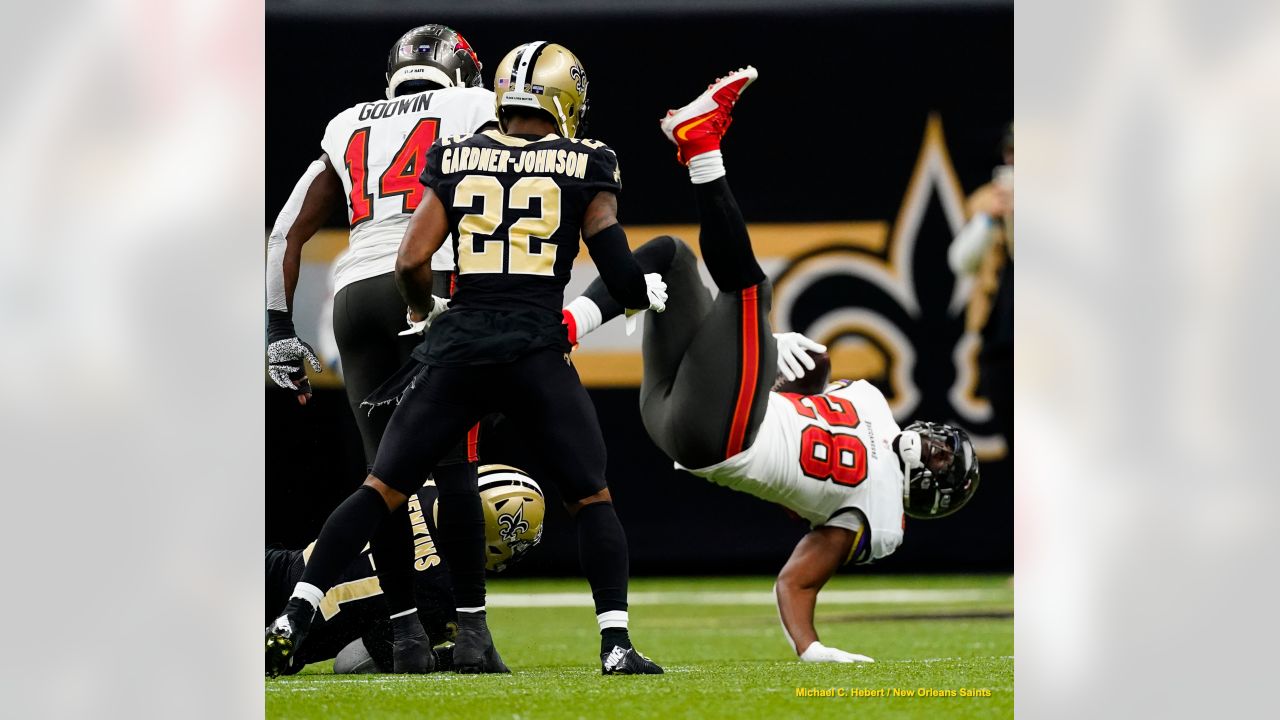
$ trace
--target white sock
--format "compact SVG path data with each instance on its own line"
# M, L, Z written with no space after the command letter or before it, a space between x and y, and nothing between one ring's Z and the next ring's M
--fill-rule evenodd
M324 594L319 588L311 584L303 582L298 582L290 598L300 598L306 600L315 610L319 606Z
M456 608L456 612L461 613L475 613L484 612L486 608L485 606L476 607Z
M690 159L688 165L691 182L695 184L704 184L725 176L726 174L721 151L717 149L696 156Z
M607 611L596 615L600 631L610 628L618 628L627 629L629 620L628 611Z
M564 309L573 316L576 327L576 340L580 342L582 338L599 327L602 323L602 312L596 303L586 296L580 296L569 303Z

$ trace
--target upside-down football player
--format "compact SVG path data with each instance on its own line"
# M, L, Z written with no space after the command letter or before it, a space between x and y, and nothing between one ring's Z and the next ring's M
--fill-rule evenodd
M496 108L501 129L441 138L428 151L421 176L425 189L400 245L395 274L410 307L423 319L439 304L432 295L431 257L452 236L458 274L452 304L438 317L413 355L415 361L373 394L375 403L394 395L397 404L366 482L333 511L321 530L312 555L284 611L266 630L266 663L275 668L302 646L320 600L387 516L396 510L471 426L490 413L500 412L524 428L526 438L559 491L577 528L581 568L592 589L601 641L601 674L661 674L661 668L634 649L628 632L628 543L605 480L606 448L592 403L571 361L561 310L574 258L582 241L614 298L631 311L664 310L665 288L657 274L647 278L633 256L616 216L620 174L616 155L602 143L584 138L580 124L587 112L588 79L581 61L567 49L554 43L532 41L508 53L495 72ZM480 503L449 505L443 499L467 492L466 483L441 474L440 547L451 573L459 620L452 665L457 673L510 672L495 649L487 624L483 525Z
M665 235L642 245L635 253L645 272L660 272L668 286L669 309L647 317L643 341L644 372L640 397L642 418L653 441L680 466L713 482L782 505L812 524L777 577L775 593L784 633L800 659L812 662L866 662L871 658L822 645L813 623L817 592L846 562L864 563L890 555L903 540L904 514L925 519L954 513L971 498L979 483L978 464L966 433L951 426L917 421L900 430L882 393L865 381L828 384L829 363L819 367L807 352L826 348L796 333L770 335L771 285L753 255L745 222L726 181L720 143L739 95L757 76L750 66L718 80L689 105L668 113L660 128L678 146L677 158L688 166L701 217L699 242L705 264L720 293L714 299L699 277L696 256L682 241ZM571 341L576 341L623 311L598 280L564 309Z
M311 663L334 659L334 674L393 672L393 630L388 611L389 603L380 584L371 553L366 551L348 566L337 583L323 597L305 645L278 672L291 675ZM540 486L523 471L504 465L484 465L479 468L478 489L484 504L486 543L486 568L491 572L501 572L519 560L541 540L545 507ZM435 544L438 491L431 480L406 503L413 530L414 548L411 576L417 615L427 633L437 644L432 671L452 670L452 637L457 628L449 573ZM266 549L266 622L277 618L302 574L311 550L310 545L306 550Z

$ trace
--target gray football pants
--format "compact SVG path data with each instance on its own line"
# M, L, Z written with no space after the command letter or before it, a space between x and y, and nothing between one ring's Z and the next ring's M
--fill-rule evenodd
M663 236L649 242L674 242L676 247L670 267L662 274L668 290L668 309L663 313L647 313L643 341L644 374L640 398L642 419L652 440L670 457L685 467L698 468L716 464L750 447L763 420L770 390L776 378L776 345L769 322L772 294L769 280L734 291L722 291L714 298L699 276L697 260L689 246L679 239Z

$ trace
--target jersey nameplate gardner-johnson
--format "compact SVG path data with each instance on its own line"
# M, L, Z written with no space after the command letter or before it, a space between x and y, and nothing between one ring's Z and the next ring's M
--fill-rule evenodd
M450 147L466 139L469 134L441 139L442 152L440 174L447 174L468 171L475 171L495 173L554 173L585 180L588 165L588 152L562 149L514 149L466 146ZM571 142L593 149L600 148L603 144L595 141L565 138Z

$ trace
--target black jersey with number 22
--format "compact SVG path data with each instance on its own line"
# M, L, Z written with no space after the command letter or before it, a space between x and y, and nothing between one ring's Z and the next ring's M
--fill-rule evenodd
M548 135L544 137L510 136L491 130L477 134L443 138L430 149L421 180L437 194L446 209L455 249L457 282L450 308L434 324L414 356L430 365L463 365L508 362L537 349L554 348L568 353L569 344L562 320L563 293L579 248L582 220L590 201L601 191L620 193L620 174L616 154L601 142Z

